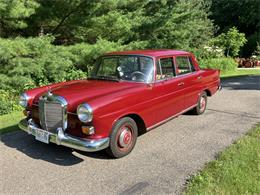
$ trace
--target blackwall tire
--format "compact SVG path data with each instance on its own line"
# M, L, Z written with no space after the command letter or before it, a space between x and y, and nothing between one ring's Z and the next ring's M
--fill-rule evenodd
M136 123L132 118L128 117L125 117L118 120L113 127L112 130L110 137L110 144L106 151L111 157L116 158L120 158L125 156L129 154L133 149L136 143L137 138L138 134L138 129Z
M193 114L198 115L200 115L204 113L206 109L207 105L207 95L205 91L203 91L200 95L198 101L197 106L192 110Z

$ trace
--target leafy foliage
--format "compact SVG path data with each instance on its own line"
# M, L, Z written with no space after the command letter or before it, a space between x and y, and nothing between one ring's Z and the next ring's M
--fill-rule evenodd
M39 5L35 0L18 0L20 1L12 0L0 0L0 36L10 36L11 33L12 35L12 31L16 29L23 29L27 27L28 25L25 19L34 14L36 10Z
M218 33L227 32L232 27L236 26L239 31L245 33L246 37L248 41L242 49L243 56L250 56L253 52L257 46L257 42L260 42L260 16L259 12L260 8L260 4L259 0L244 0L240 1L234 0L211 0L212 2L211 10L212 14L210 17L219 28Z
M17 103L18 101L17 96L13 95L13 93L9 91L7 91L0 89L0 115L6 114L12 111L19 110L21 110L21 108Z
M206 42L211 37L213 30L212 22L208 18L208 13L211 6L204 0L173 0L153 1L147 0L141 1L137 0L123 1L119 0L95 1L78 1L61 0L57 1L47 0L30 0L31 4L36 1L38 6L34 13L29 17L26 15L23 17L29 26L21 31L21 30L14 31L17 35L28 36L46 35L50 34L55 37L55 44L72 44L82 42L92 44L96 44L99 39L106 40L112 42L119 42L123 45L140 42L144 45L140 48L169 48L190 49L194 47L198 47Z
M151 41L149 46L152 48L178 48L188 50L192 48L196 48L200 47L206 43L212 35L213 30L213 26L210 20L207 18L208 14L208 5L202 0L195 0L191 1L185 0L181 0L179 1L160 1L155 3L151 3L150 7L146 8L148 17L144 24L144 28L146 28L146 32L144 34L145 38ZM158 11L154 15L152 11L157 9L153 7L157 4Z
M260 60L260 44L258 43L257 42L257 47L253 54L253 57L258 60Z
M77 44L70 46L56 46L50 43L55 39L49 35L44 37L36 38L30 38L0 39L0 95L0 103L1 105L0 110L0 115L19 109L17 98L19 94L26 89L34 88L35 87L68 80L86 78L96 58L105 52L116 50L123 48L119 43L106 41L106 40L99 39L95 45L83 44Z
M53 37L42 37L40 38L30 38L26 39L22 38L17 38L13 40L5 39L0 39L0 62L1 66L0 73L0 88L8 90L11 89L15 89L20 92L27 88L31 88L36 86L45 85L49 83L59 82L73 79L86 78L88 71L97 57L105 52L115 50L119 50L123 47L120 44L99 39L95 45L82 44L78 44L70 46L55 46L51 44Z
M49 0L0 0L0 90L4 90L5 97L15 97L24 90L51 83L74 79L86 78L96 58L106 52L117 50L169 48L186 50L196 52L198 59L205 60L205 64L210 63L208 58L213 58L211 67L219 67L216 57L222 57L222 46L227 50L230 56L236 56L240 48L244 43L242 35L235 29L229 34L222 34L218 38L219 45L210 45L210 41L213 35L215 27L209 18L210 8L213 12L212 17L218 16L218 10L213 9L211 5L220 7L221 5L212 0L163 0L159 1L143 0L131 0L127 1L117 0L97 0L93 1L69 0L61 0L57 1ZM221 58L221 62L226 63L227 59ZM227 7L233 3L226 3ZM223 64L222 70L226 69ZM256 23L252 19L252 24ZM253 36L252 40L257 39Z
M225 51L227 56L231 56L233 57L238 56L240 49L246 42L245 34L238 31L237 28L233 27L226 33L223 33L221 34L217 37L213 39L212 40L212 44L223 48Z
M236 69L237 65L237 64L233 58L221 57L217 58L213 58L205 59L201 59L199 62L201 68L208 68L219 69L223 73L230 71L234 71Z
M87 77L88 73L97 57L106 52L117 50L123 48L119 43L111 42L105 40L99 39L95 45L83 44L77 44L70 46L56 46L50 43L55 39L49 36L46 37L32 38L23 39L25 38L5 39L0 39L0 85L1 95L0 99L1 109L1 114L9 112L18 108L16 102L18 94L27 89L33 88L37 86L46 85L50 83L54 83L69 80L79 79Z

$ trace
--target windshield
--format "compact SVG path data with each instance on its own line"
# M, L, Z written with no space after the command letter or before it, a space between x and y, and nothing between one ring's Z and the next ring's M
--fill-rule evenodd
M123 80L127 81L144 82L149 83L153 81L154 70L153 59L149 57L141 56L104 56L99 59L94 68L91 75L90 79L94 79L117 80Z

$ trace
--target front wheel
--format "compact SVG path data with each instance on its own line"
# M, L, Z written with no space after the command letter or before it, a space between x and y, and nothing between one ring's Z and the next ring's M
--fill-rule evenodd
M107 152L111 157L116 158L120 158L127 155L131 152L135 145L137 139L138 131L137 125L133 119L128 117L126 117L118 120L114 126L111 133L110 138L110 144L108 148L107 147Z
M192 110L194 114L199 115L203 114L205 112L207 105L207 95L205 91L203 91L200 95L198 101L197 106Z

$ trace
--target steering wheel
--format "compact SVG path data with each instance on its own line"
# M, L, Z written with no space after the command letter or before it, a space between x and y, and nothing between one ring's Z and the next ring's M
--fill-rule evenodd
M143 73L139 71L135 71L131 73L132 80L137 80L135 79L140 76L143 78L139 78L144 81L145 81L146 75Z

